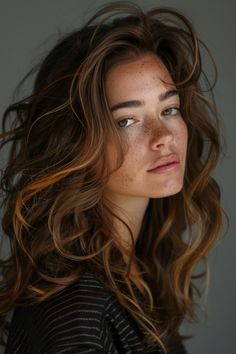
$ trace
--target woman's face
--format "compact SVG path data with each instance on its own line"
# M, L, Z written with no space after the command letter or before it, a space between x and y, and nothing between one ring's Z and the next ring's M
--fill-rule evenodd
M125 151L124 162L118 170L112 173L105 190L111 195L122 196L156 198L168 196L178 193L182 189L184 176L188 134L186 125L180 112L180 101L174 84L168 71L159 58L151 54L146 54L140 57L131 59L117 64L108 71L106 78L106 89L109 105L121 137ZM108 145L108 156L110 167L114 169L116 160L116 147L111 141ZM152 171L157 165L166 165Z

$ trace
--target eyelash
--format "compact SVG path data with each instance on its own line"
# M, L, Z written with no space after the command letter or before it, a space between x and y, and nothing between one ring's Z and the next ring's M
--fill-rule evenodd
M165 112L171 110L175 110L178 112L175 114L173 114L174 116L180 114L181 112L180 108L178 107L169 107L171 108L168 108L162 112Z
M171 115L174 116L175 116L180 114L181 112L180 108L178 107L171 107L166 109L161 113L164 114L162 113L167 112L171 110L175 110L178 111L174 114ZM117 122L117 123L119 127L120 128L123 129L121 128L126 128L126 126L120 127L122 126L119 126L119 123L125 121L127 121L131 119L134 120L134 118L132 117L129 117L122 119ZM166 116L170 115L172 114L165 114L167 115L163 114Z

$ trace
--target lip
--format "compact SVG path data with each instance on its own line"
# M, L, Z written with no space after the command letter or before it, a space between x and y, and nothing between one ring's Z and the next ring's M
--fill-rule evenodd
M148 172L159 172L168 170L172 170L179 166L180 161L179 160L178 156L174 154L167 156L160 159L158 161L152 168L147 171Z

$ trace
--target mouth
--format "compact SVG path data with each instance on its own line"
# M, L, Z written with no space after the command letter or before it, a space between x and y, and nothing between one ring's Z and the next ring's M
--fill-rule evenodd
M172 154L171 156L164 157L162 158L149 170L146 172L157 173L175 170L175 169L179 168L180 164L179 158L177 156Z

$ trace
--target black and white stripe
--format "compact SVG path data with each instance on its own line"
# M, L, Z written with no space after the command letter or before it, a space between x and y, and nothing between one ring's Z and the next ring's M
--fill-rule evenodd
M92 273L86 272L82 276L77 284L73 284L58 294L53 298L38 304L24 308L18 308L14 313L5 354L80 354L84 353L95 354L103 353L114 354L131 354L146 353L142 343L142 335L137 325L125 309L123 309L113 294L107 291L96 277ZM170 354L186 354L184 348L180 342ZM152 353L161 353L157 347Z

